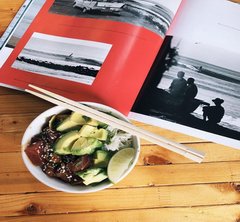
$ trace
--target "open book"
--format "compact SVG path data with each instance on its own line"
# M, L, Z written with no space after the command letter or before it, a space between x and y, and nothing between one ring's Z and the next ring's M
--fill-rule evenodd
M240 30L240 4L227 0L129 0L103 0L99 1L89 0L27 0L22 8L18 18L7 30L0 43L0 85L21 90L27 88L30 83L77 101L88 101L100 103L110 106L118 110L131 119L147 123L236 148L240 148Z

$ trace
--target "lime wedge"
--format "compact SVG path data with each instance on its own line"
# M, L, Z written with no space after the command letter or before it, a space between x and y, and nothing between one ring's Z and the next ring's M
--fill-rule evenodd
M123 174L124 172L129 166L133 158L135 153L135 149L133 148L124 148L113 155L109 162L107 170L108 177L109 179L112 183L116 183L120 178Z

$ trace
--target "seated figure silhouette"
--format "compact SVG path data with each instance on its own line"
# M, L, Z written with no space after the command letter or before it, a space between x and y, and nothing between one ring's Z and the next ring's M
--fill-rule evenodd
M203 118L206 122L208 118L208 120L209 122L214 123L216 124L220 122L224 115L225 111L223 107L221 105L224 101L223 99L217 98L212 100L215 104L215 106L207 106L203 107Z
M187 82L187 86L186 90L184 94L184 98L188 100L193 99L195 98L198 92L198 89L195 83L194 84L195 80L194 78L188 78Z
M189 79L188 77L187 83L187 87L183 96L182 101L180 104L180 111L184 114L188 109L189 104L191 100L195 98L198 92L198 89L195 83L194 84L195 80L195 79L190 77Z
M182 97L184 94L186 90L187 86L187 82L184 78L185 73L183 71L179 71L177 74L177 78L173 79L173 80L169 88L169 93L175 97Z

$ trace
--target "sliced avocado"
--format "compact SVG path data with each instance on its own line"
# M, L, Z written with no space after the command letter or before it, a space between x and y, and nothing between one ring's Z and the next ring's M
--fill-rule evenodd
M82 178L85 185L88 185L94 183L98 183L108 178L107 173L104 169L101 168L91 167L83 171L77 172L76 174Z
M48 123L49 126L49 130L50 128L51 130L55 129L56 121L56 115L55 115L51 116L51 117L49 121L49 125Z
M86 121L82 118L82 114L76 112L72 112L70 116L70 120L73 122L80 124L78 125L85 124Z
M61 155L64 155L71 154L71 149L73 145L73 144L79 137L78 130L74 130L72 131L71 131L62 135L63 136L59 137L53 146L54 153Z
M91 137L96 138L100 140L105 141L108 139L108 131L102 128L98 129L99 128L87 125L85 125L80 129L79 134L80 136L85 137Z
M72 155L78 155L80 156L85 154L89 154L89 155L93 153L94 152L96 148L101 148L103 145L103 143L97 139L96 138L84 137L80 137L79 139L75 141L72 147L71 151Z
M71 116L70 117L70 121L77 123L79 124L77 125L84 125L86 124L94 126L98 126L98 121L96 120L81 114L76 112L72 112Z
M106 168L108 165L110 158L111 160L111 154L110 156L109 152L101 150L96 150L98 151L94 152L93 157L93 161L94 167L101 167Z
M72 112L68 117L61 122L57 128L57 130L62 132L63 131L68 131L76 128L80 129L80 126L87 124L88 125L94 126L98 126L100 122L96 120L81 114L76 112Z
M64 132L71 130L73 130L77 128L79 129L80 128L78 123L74 122L73 123L70 119L71 116L69 116L65 118L56 128L57 131Z

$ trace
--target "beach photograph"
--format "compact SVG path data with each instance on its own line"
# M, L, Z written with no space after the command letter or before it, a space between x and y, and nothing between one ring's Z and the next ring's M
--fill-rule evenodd
M146 115L146 118L150 116L159 119L173 123L175 123L234 139L240 140L240 73L240 54L200 42L196 42L185 39L179 37L167 36L163 46L167 50L159 55L159 63L149 76L132 111Z
M166 0L151 1L143 0L124 0L116 1L102 0L98 1L66 0L55 0L52 6L48 12L50 13L83 18L99 19L115 21L131 24L141 27L145 28L154 32L162 37L164 37L177 10L180 4L181 0L174 0L170 1Z
M112 45L103 43L55 36L39 33L34 33L15 61L12 66L12 68L34 73L81 83L88 85L92 85L100 69L112 46Z

